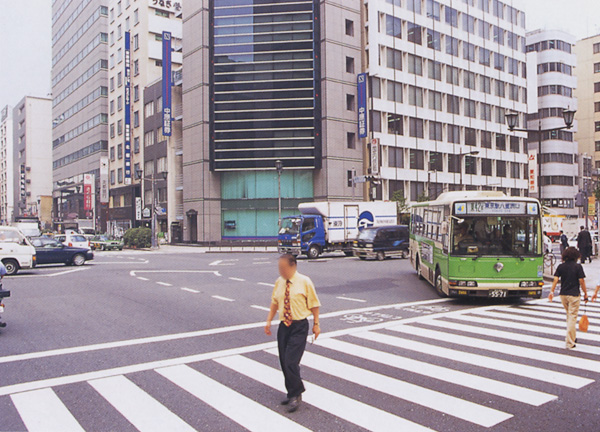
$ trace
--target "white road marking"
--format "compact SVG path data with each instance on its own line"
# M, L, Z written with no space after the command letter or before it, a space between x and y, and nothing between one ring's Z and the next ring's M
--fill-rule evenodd
M362 299L352 298L350 297L338 296L337 299L350 301L354 302L365 303L368 301Z
M565 325L566 317L564 309L560 310L543 311L531 310L527 308L513 308L505 310L507 312L522 315L545 318L556 319L561 325L561 326ZM600 313L587 311L586 313L590 317L600 317ZM579 311L579 315L583 315L583 307L580 306ZM525 317L517 317L513 319L522 320ZM491 310L494 311L502 311L502 309Z
M323 347L374 362L379 363L424 376L473 389L523 403L535 406L540 406L557 398L557 396L519 386L440 366L389 353L334 339L326 339L320 343Z
M582 358L514 345L490 341L478 338L462 336L446 332L430 330L414 326L398 325L400 326L390 327L389 330L436 340L440 340L449 343L505 354L512 356L525 358L565 366L567 363L571 368L575 368L585 370L600 370L600 361L591 360Z
M396 347L420 353L455 361L457 362L503 372L542 382L545 382L570 388L579 389L594 382L593 380L565 373L557 372L551 369L545 369L490 357L466 352L393 336L368 331L350 335L353 337Z
M266 286L273 288L274 287L274 283L269 283L261 282L256 283L259 285Z
M137 273L203 273L212 274L219 277L223 276L217 271L201 270L132 270L130 272L130 276L137 277Z
M137 279L144 281L149 281L149 279L147 278L141 277L137 277Z
M257 309L266 311L270 311L270 308L268 308L263 306L255 305L251 305L251 307Z
M158 281L157 283L156 281L156 284L168 287L174 286L173 285L169 283L163 282Z
M472 325L473 323L487 325L523 330L528 330L519 324L506 321L465 315L466 316L456 316L452 319L468 322L472 324L466 325L442 320L433 320L425 322L427 325L456 330L463 332L472 333L478 335L483 335L505 339L512 341L517 337L519 341L553 348L565 349L565 344L564 340L558 340L545 337L541 337L505 331L491 329ZM598 348L581 344L577 349L578 352L583 352L591 354L598 354ZM564 330L544 328L543 333L563 336L565 332ZM537 326L534 331L539 333L540 329Z
M561 303L561 309L548 308L543 306L527 306L522 308L522 310L537 311L546 312L554 315L545 315L549 317L552 316L556 317L557 313L561 319L566 320L564 309ZM585 311L585 314L591 317L600 318L600 313L591 311ZM579 310L579 316L584 314L584 308L582 304Z
M10 395L12 400L28 431L32 432L63 431L68 432L85 431L50 387L38 390Z
M249 431L262 432L269 430L283 430L293 432L309 432L309 430L297 423L281 415L245 396L210 378L186 365L182 365L156 370L159 374L223 414Z
M363 387L372 389L405 401L426 407L439 412L485 427L491 427L511 418L510 414L437 391L433 390L342 362L309 352L305 352L302 359L303 366L312 368L320 372L355 383ZM277 349L266 351L277 356ZM437 401L433 405L431 401Z
M104 265L109 264L123 264L127 265L138 264L148 264L150 260L145 259L144 260L140 260L135 262L130 262L116 261L112 262L106 261L96 261L95 259L93 265L97 265L100 264Z
M231 266L236 265L234 264L240 260L236 259L225 259L223 260L216 260L209 264L209 266Z
M303 401L320 409L373 432L405 431L418 432L432 430L382 410L306 381L304 383L307 391L303 395ZM283 382L280 371L243 356L230 356L216 359L214 361L236 372L244 375L278 391L283 391Z
M245 282L246 280L241 278L233 277L229 277L230 281L231 280L242 282Z
M263 265L267 264L268 265L272 264L271 262L265 261L259 261L251 263L254 265Z
M192 289L186 287L182 287L181 290L186 291L192 293L200 293L200 291Z
M4 356L0 358L0 364L33 359L87 352L116 348L133 346L161 342L208 336L263 327L265 322L261 321L260 322L236 325L196 331L141 338L95 344L50 350ZM437 299L424 301L375 307L374 306L361 309L353 309L321 314L322 318L336 317L342 315L350 313L358 313L380 309L399 308L433 303L448 302L448 299ZM387 322L364 327L346 329L321 335L321 339L330 335L333 337L349 334L358 331L364 331L372 329L379 329L387 327L393 323ZM417 317L401 321L404 322L412 322L424 317ZM440 314L435 316L448 315L450 313ZM274 321L275 324L279 321Z
M230 302L234 302L236 300L229 298L217 295L213 295L212 298L213 298L224 301Z
M89 268L90 267L86 268L78 268L64 271L56 273L45 275L43 276L52 277L68 274L81 271L88 270Z
M89 384L126 418L135 428L142 432L185 431L194 432L194 429L166 407L124 376L117 376L90 381Z

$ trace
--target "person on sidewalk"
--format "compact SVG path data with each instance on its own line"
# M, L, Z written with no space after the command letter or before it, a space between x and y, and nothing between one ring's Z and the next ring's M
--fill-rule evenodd
M561 230L560 233L560 247L561 257L564 252L569 246L568 241L568 237L563 233L565 232Z
M280 323L278 328L277 337L280 365L284 375L287 397L280 403L287 406L287 412L294 412L299 408L302 398L302 394L305 390L300 373L300 362L306 347L309 325L307 318L312 314L314 318L313 329L315 341L321 332L319 320L320 303L313 283L308 277L301 274L297 271L297 264L296 257L290 254L283 254L278 261L280 277L276 280L271 299L271 304L264 330L267 336L271 335L271 323L276 313L279 312Z
M591 259L592 252L592 239L590 234L588 230L586 230L584 226L580 226L580 232L577 237L577 246L581 255L581 262L583 265L588 257L591 264L592 258Z
M554 293L560 278L561 286L560 295L563 306L566 312L567 332L565 341L567 349L575 348L576 344L576 328L580 302L580 291L584 292L584 301L587 302L588 298L585 282L585 273L583 267L577 261L580 257L579 251L573 247L568 247L563 254L563 262L557 268L555 273L553 283L549 295L549 301L553 301Z

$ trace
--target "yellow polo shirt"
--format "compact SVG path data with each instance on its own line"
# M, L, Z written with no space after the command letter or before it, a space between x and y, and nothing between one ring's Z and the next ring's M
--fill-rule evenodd
M311 309L316 307L320 307L320 303L316 293L314 285L310 278L301 274L296 272L291 279L290 292L290 307L292 316L292 320L301 320L306 318L312 314ZM277 305L280 319L283 319L284 310L284 300L286 289L286 280L280 277L276 281L272 296L272 303Z

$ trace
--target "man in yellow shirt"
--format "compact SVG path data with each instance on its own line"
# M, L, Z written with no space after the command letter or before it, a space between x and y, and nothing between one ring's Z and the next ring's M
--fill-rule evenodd
M307 318L312 314L314 318L313 331L315 339L320 335L319 315L320 303L316 293L314 285L308 277L297 272L297 264L296 257L290 254L281 255L278 263L280 276L277 280L272 295L270 309L265 327L265 334L271 335L271 322L278 311L281 323L278 328L277 336L280 364L284 375L287 392L287 398L280 403L288 406L287 411L292 413L298 409L302 399L301 395L305 390L300 373L300 361L305 350L309 326Z

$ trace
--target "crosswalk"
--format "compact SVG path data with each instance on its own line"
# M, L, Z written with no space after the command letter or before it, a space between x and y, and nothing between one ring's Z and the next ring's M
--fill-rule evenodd
M57 386L37 388L5 396L13 406L0 419L0 426L11 424L11 429L38 432L100 430L125 421L136 431L247 430L251 431L368 430L372 431L481 430L511 430L510 421L559 400L567 400L576 391L596 384L600 374L600 326L594 327L595 320L600 321L600 306L592 303L586 308L591 324L589 333L578 333L578 348L568 351L564 348L565 316L559 302L534 301L513 306L502 305L471 309L408 321L392 321L386 325L323 338L309 347L302 361L306 388L303 408L290 416L277 404L284 394L282 375L277 366L277 349L263 346L255 351L228 354L192 363L173 364L141 372L110 375ZM103 428L90 422L85 413L98 407L99 400L103 406ZM65 397L67 392L87 394L89 398Z

